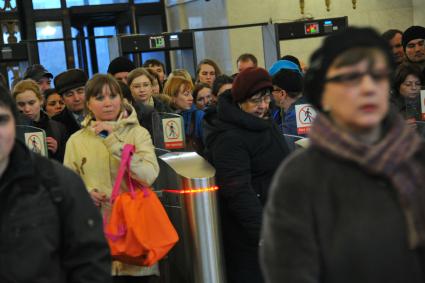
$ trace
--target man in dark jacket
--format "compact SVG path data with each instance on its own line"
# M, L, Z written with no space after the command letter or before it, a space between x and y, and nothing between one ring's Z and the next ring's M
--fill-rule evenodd
M402 41L403 47L405 51L407 61L419 67L420 67L425 77L425 27L421 26L412 26L405 30L402 37Z
M274 75L272 79L273 85L273 90L272 92L276 106L272 111L272 117L278 126L282 134L299 135L297 131L297 127L295 105L298 105L306 103L302 96L303 78L299 72L287 69L282 69Z
M62 96L66 107L62 112L52 117L52 119L60 122L65 125L69 135L71 135L81 128L81 123L83 120L85 115L84 111L85 95L84 87L88 79L86 73L80 69L71 69L61 73L55 77L54 82L55 87L60 95Z
M14 103L6 89L0 87L0 247L0 282L19 282L45 283L56 282L60 283L71 282L88 283L99 282L111 282L109 249L103 235L102 222L100 215L89 196L81 180L69 170L54 162L30 152L23 143L15 140L15 124L17 113Z
M215 166L221 210L221 218L227 276L227 282L259 283L263 282L258 260L258 248L263 206L267 199L268 190L272 176L280 163L287 155L289 150L282 136L272 121L265 118L272 87L271 79L266 70L259 68L248 68L240 73L236 78L231 90L224 92L219 98L216 111L212 109L208 110L204 122L204 131L206 154L211 163Z

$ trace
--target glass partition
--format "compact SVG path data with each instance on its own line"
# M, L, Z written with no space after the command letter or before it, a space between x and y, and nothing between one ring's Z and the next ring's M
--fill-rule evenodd
M62 22L58 21L46 21L44 22L36 22L36 32L37 40L52 39L59 39L55 41L38 42L38 50L39 54L40 62L45 68L55 76L67 69L63 37Z
M59 0L48 0L50 1L42 0L32 0L33 8L34 10L41 9L57 9L61 8L61 1Z

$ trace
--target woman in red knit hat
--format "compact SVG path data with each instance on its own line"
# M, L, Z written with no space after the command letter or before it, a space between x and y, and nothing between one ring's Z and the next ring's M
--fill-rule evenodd
M204 133L207 157L216 169L216 178L219 188L219 196L221 204L221 218L227 276L227 282L259 283L263 281L258 261L258 250L263 206L267 199L269 185L272 177L279 164L287 155L289 150L282 136L271 120L265 118L271 97L272 81L267 71L261 68L248 68L240 73L236 78L231 89L225 92L219 97L217 108L207 110L204 122Z

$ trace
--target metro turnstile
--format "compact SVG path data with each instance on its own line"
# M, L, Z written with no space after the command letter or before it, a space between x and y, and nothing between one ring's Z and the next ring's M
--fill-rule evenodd
M211 165L195 152L173 152L159 156L160 174L153 187L161 192L161 200L169 216L179 235L180 239L176 246L171 250L164 262L161 277L165 278L161 282L180 283L225 283L220 227L218 215L217 193L218 189L215 185L215 170Z
M174 51L176 56L173 69L187 69L191 75L195 76L197 60L195 41L193 32L175 32L173 33L167 33L143 35L142 34L120 35L110 38L108 42L109 48L110 58L131 54L137 54L147 52L163 51L168 52Z
M262 26L264 61L266 69L269 69L275 62L281 58L280 41L287 40L325 36L339 31L348 27L348 16L343 17L320 19L314 19L303 21L299 21L284 23L275 23Z

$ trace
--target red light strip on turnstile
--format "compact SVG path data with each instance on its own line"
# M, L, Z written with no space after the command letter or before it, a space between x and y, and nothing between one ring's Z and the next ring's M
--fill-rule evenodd
M218 187L216 186L212 186L214 187L202 188L198 189L194 189L176 190L168 189L162 191L166 192L180 194L189 194L205 192L209 192L218 190Z

